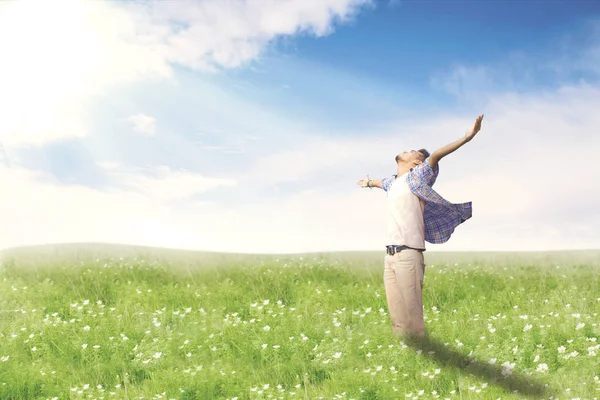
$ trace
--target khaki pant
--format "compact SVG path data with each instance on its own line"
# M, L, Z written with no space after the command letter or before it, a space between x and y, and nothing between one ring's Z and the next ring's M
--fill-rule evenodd
M423 253L412 249L406 249L392 256L386 255L384 273L384 282L393 333L400 336L425 336L422 293L425 266Z

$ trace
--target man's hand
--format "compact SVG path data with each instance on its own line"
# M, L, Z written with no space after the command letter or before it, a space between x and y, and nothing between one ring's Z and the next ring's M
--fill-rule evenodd
M370 188L382 188L381 180L377 179L371 179L367 174L367 178L358 181L357 183L360 187L365 188L369 187Z
M364 188L368 187L369 181L371 181L370 177L367 175L368 176L364 179L359 180L357 183L360 187Z
M477 133L481 130L481 126L484 116L483 114L479 116L478 116L471 130L466 133L465 137L465 141L468 142L474 138Z
M484 115L478 116L471 130L466 133L464 137L437 150L433 152L429 158L429 164L434 171L438 166L439 161L444 157L452 153L469 141L480 131L482 122Z

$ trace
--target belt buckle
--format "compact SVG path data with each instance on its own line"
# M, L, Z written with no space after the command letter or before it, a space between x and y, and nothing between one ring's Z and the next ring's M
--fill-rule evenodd
M400 245L388 245L390 246L386 246L387 250L387 254L391 256L395 255L395 254L399 253L403 250L408 248L410 248L404 245L398 246Z

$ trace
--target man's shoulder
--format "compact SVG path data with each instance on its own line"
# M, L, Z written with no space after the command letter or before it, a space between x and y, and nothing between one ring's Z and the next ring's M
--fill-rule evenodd
M432 166L431 167L430 158L427 158L424 162L419 165L423 170L429 170L435 173L437 173L439 170L439 165L436 164L435 170Z
M439 172L439 165L437 165L434 170L434 168L430 165L429 158L423 162L415 167L411 169L412 175L416 174L424 177L427 176L437 176Z
M423 185L428 186L432 186L435 182L437 178L439 171L438 167L434 170L431 166L428 159L423 162L415 167L411 169L410 174L408 180L411 188L419 187Z
M394 175L383 178L381 181L382 187L383 190L388 191L393 183L394 183L396 176Z

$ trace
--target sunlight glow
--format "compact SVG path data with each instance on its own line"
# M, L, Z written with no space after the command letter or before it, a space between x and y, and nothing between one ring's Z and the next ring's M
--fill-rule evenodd
M94 20L95 2L83 2L75 0L60 0L46 1L23 0L3 4L0 9L0 46L3 58L0 68L0 108L5 111L0 126L0 139L10 144L25 142L32 144L39 144L58 137L73 136L84 136L85 130L72 115L81 112L81 105L77 103L81 96L94 90L92 83L95 73L103 66L101 43L94 31Z

